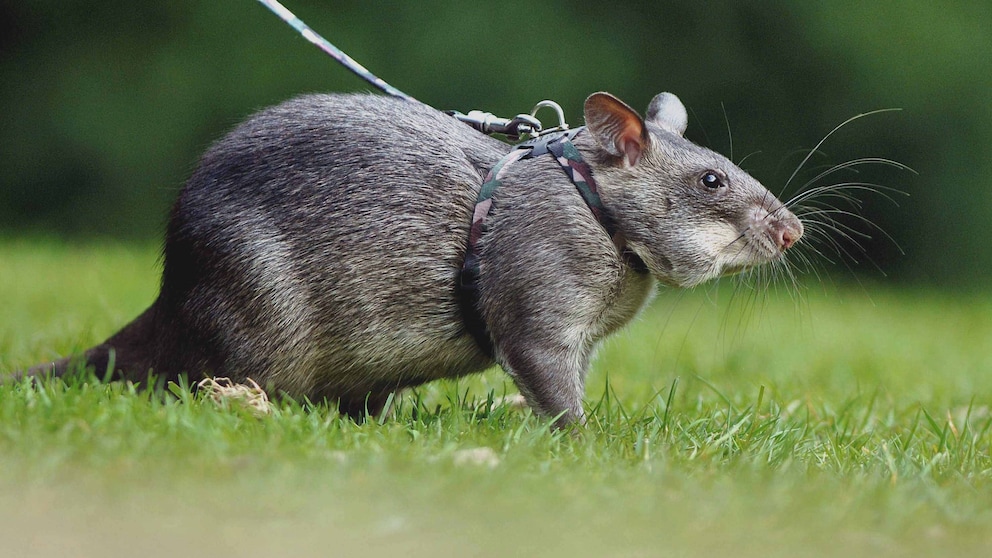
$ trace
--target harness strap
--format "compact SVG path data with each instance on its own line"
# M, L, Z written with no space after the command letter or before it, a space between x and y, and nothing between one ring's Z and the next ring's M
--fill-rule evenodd
M515 149L500 160L488 173L481 189L474 209L465 258L459 278L459 304L465 325L481 349L490 357L494 355L492 343L486 326L478 307L480 297L479 288L480 266L478 248L478 243L485 231L485 221L492 207L492 197L499 185L507 167L514 162L528 155L528 150Z
M582 158L578 150L570 140L572 138L567 138L561 141L555 141L548 144L547 149L555 158L568 178L572 181L581 196L596 218L604 228L622 255L625 249L624 243L613 219L605 209L598 192L598 187L593 177L591 168Z
M621 255L638 271L645 271L644 265L636 255L626 250L622 236L617 229L614 221L604 207L590 167L582 158L580 153L571 140L586 128L582 127L572 130L547 134L520 144L497 163L488 173L482 186L474 209L465 258L459 279L459 302L465 325L481 349L490 356L494 354L492 342L479 308L479 288L480 266L478 244L486 229L485 222L492 210L492 198L507 170L514 162L550 153L574 185L591 211L613 241Z

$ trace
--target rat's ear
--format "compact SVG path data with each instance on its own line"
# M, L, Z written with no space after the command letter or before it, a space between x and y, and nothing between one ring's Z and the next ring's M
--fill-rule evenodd
M677 96L673 94L665 92L661 93L654 97L649 106L647 113L647 120L652 122L673 133L682 136L687 128L688 120L687 112L684 106Z
M624 158L629 165L636 165L650 140L643 120L632 108L608 93L598 92L589 96L584 105L584 114L586 126L603 149L612 155Z

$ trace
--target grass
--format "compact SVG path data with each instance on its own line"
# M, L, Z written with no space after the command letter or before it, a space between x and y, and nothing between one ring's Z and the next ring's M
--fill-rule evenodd
M992 337L991 302L984 296L862 287L812 286L798 302L790 292L734 293L733 283L691 292L664 292L638 323L603 346L586 390L590 424L580 435L552 431L529 413L500 404L500 396L515 389L499 370L459 381L435 383L400 396L393 416L358 426L323 405L284 401L268 417L203 400L176 386L177 397L136 392L131 386L77 381L0 386L0 537L9 555L147 556L186 555L281 556L285 555L540 556L893 556L980 555L992 545L992 354L985 348ZM46 241L0 241L0 371L9 371L101 340L144 308L155 296L157 267L155 249L104 244L65 246Z

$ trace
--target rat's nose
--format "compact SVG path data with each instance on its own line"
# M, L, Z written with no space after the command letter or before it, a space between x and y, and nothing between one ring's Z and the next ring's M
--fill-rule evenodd
M796 217L790 214L786 217L776 221L771 225L773 236L780 251L785 251L797 242L803 236L803 225Z

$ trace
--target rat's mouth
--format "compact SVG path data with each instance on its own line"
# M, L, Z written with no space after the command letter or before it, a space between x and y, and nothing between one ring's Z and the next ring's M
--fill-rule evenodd
M755 268L778 261L785 257L786 248L778 246L771 233L766 230L755 230L751 228L741 232L736 242L729 245L721 259L719 276L727 276L737 274Z

